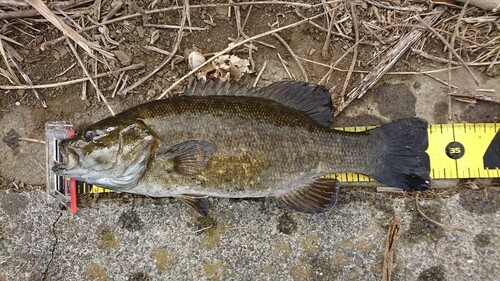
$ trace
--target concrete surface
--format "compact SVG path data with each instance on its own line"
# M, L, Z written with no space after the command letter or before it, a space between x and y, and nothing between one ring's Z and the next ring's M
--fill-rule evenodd
M376 193L369 189L343 188L338 206L334 210L318 215L307 215L291 211L272 202L265 208L260 200L211 199L211 216L205 219L198 219L182 204L171 199L125 198L103 199L88 203L75 215L46 203L46 196L42 190L18 192L14 189L0 191L0 280L300 280L380 280L387 232L390 219L395 214L401 216L402 233L395 251L393 280L496 280L500 273L499 190L496 186L485 189L446 193L438 193L421 200L421 208L431 218L446 224L465 228L468 232L457 232L434 225L423 218L415 209L415 195ZM420 116L431 122L447 122L450 115L454 120L473 121L498 121L499 107L488 103L466 104L452 101L450 109L445 87L426 77L388 76L376 89L354 104L336 121L336 125L377 124L406 116ZM455 84L468 89L491 88L500 91L500 80L482 77L483 85L474 86L465 71L454 71ZM43 168L35 163L31 169L36 179L44 179ZM42 156L44 147L21 143L25 147L30 146ZM441 78L446 79L446 73L441 73ZM40 157L36 162L43 163Z

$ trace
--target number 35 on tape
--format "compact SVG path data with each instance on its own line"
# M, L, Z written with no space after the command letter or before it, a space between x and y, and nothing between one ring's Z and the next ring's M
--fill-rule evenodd
M478 178L500 178L500 124L496 123L462 123L460 124L431 124L428 129L429 145L427 152L430 158L431 176L434 179Z

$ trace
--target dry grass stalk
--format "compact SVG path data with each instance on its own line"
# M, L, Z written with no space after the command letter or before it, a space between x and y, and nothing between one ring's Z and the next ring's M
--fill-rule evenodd
M63 32L64 35L70 38L82 48L89 56L93 57L92 50L96 50L97 51L104 56L110 58L114 55L102 49L97 45L87 40L81 35L69 26L57 16L40 0L25 0L58 29Z
M264 71L267 65L267 60L266 60L263 65L256 78L253 84L253 87L256 87L260 79L260 78Z
M453 54L451 50L452 49L454 49L456 37L458 36L459 31L460 23L463 17L469 3L469 0L467 0L464 5L460 14L457 20L457 21L454 32L451 39L450 44L451 49L449 51L448 60L449 60L448 67L448 87L451 88L452 78L451 65L452 65L451 61L452 61Z
M354 100L362 97L367 91L370 88L387 72L412 45L423 36L424 32L419 29L414 29L404 37L390 50L386 53L384 57L374 69L363 79L361 83L346 96L346 100L338 106L334 114L336 116ZM439 6L434 9L434 13L425 17L426 18L420 21L424 23L429 27L443 14L444 10L443 6Z
M9 62L7 54L6 54L4 46L2 40L4 38L0 38L0 53L2 56L7 69L7 71L6 71L2 69L2 72L5 77L12 83L16 85L20 85L21 84L20 81L15 73L12 69Z
M31 142L34 143L45 144L45 141L44 140L40 140L36 139L28 138L19 137L18 140L21 141Z
M424 9L419 7L410 7L412 8L396 6L388 5L385 4L380 1L378 1L366 0L366 2L374 6L385 9L390 10L405 11L416 12L420 12L424 11Z
M16 86L8 85L0 85L0 89L5 90L17 90L38 89L53 88L75 84L87 81L91 79L95 79L105 77L129 70L136 70L144 67L144 64L133 64L133 65L99 74L90 77L86 77L62 82L46 84L36 85L14 85ZM65 70L66 71L69 69Z
M107 100L101 92L98 87L97 83L91 78L89 73L85 66L85 65L79 56L75 48L68 39L67 41L67 45L68 44L75 57L80 65L80 66L85 74L89 79L88 79L94 88L96 92L98 99L100 98L105 104L108 109L113 116L116 114L114 112Z
M291 55L295 61L300 70L301 71L304 78L304 81L308 82L308 77L306 72L301 62L297 58L295 55L295 54L291 48L287 43L281 36L276 33L273 34L273 36L279 40Z
M170 29L177 29L177 30L181 28L181 26L175 25L158 24L154 24L144 23L143 26L146 27L151 28ZM191 31L203 31L208 29L206 28L188 26L190 27L184 27L186 30Z
M332 35L338 36L352 41L355 39L351 37L342 33L331 31L330 30L331 35ZM322 31L327 32L329 30L317 24L313 21L310 21L309 23L316 28ZM303 19L307 19L307 17L303 15L297 10L295 9L294 11L296 15ZM333 24L337 23L339 22L335 22Z
M436 62L444 63L448 64L449 63L456 66L458 65L462 65L459 62L435 56L426 52L412 48L412 52L413 52L423 57ZM499 61L495 59L491 62L472 62L466 63L466 65L471 66L487 66L500 64L500 61Z
M351 63L345 79L343 87L340 96L343 100L353 72L354 68L355 65L357 61L358 51L358 44L355 44L353 50L353 54ZM354 2L350 2L350 7L352 18L353 23L353 27L355 34L355 41L359 43L359 30L358 28L359 24L357 19L356 10Z
M38 16L39 12L35 9L23 9L21 10L5 11L2 13L0 13L0 20L5 19L16 19L32 17ZM48 4L49 9L67 9L72 7L77 6L83 5L87 3L93 2L95 0L71 0L67 1L55 1ZM4 2L6 7L12 7L14 6L25 7L29 6L28 2L16 0L0 0L0 6L3 6L1 2ZM15 3L17 4L8 4L9 3Z
M463 102L476 103L477 100L487 101L489 102L500 103L500 96L498 96L498 94L493 93L490 91L479 91L482 90L486 90L484 89L477 89L474 91L481 92L483 93L478 93L467 91L461 91L459 90L451 92L449 94L454 97L458 100Z
M10 60L16 68L17 70L21 75L27 84L28 83L29 85L33 85L32 81L16 60L16 59L9 55ZM42 106L42 107L47 108L47 104L45 100L41 94L39 93L37 89L32 89L33 92L36 98L41 102Z
M331 8L333 9L330 13L325 16L328 28L326 37L322 49L322 58L326 60L328 56L328 52L330 44L331 34L331 32L335 23L335 20L337 3L333 3L332 7ZM323 8L327 11L329 7L325 2L327 1L323 0L322 0Z
M390 72L386 72L386 75L419 75L429 73L438 73L442 72L447 71L447 68L438 68L440 69L436 69L424 71L410 71ZM320 66L337 71L343 72L347 72L349 70L336 67L332 67L332 65L330 65L312 60L308 59L299 56L295 56L299 59L303 61L308 62L312 64ZM353 73L357 73L366 74L370 73L370 71L366 70L353 70ZM451 69L457 69L462 68L462 66L456 66Z
M184 2L184 8L182 14L181 22L180 24L180 28L177 33L176 43L175 41L174 47L170 55L159 65L151 72L145 76L140 79L136 82L128 87L118 92L124 95L128 92L132 90L146 81L164 67L173 59L176 54L178 50L183 36L184 28L187 18L189 2L186 0Z
M382 281L390 281L392 274L392 268L394 253L396 247L397 241L400 236L402 227L399 215L395 215L391 220L386 240L386 244L384 256Z
M424 73L424 75L446 86L448 86L448 88L458 89L460 87L453 85L448 79L448 82L445 81L437 77L427 73ZM448 73L450 73L450 68L448 68Z
M147 46L142 46L142 48L149 50L165 55L169 56L173 53L168 51L167 51L154 46L145 45ZM176 53L175 58L183 60L185 59L185 57L177 54Z
M114 3L114 6L102 20L104 22L110 20L115 14L121 10L125 3L123 1L119 0L116 1L114 1L112 5L112 7Z
M453 54L462 64L470 74L473 78L477 85L479 85L480 84L478 79L467 64L466 63L461 57L446 40L442 35L438 33L435 29L424 20L422 19L417 15L416 18L420 23L427 27L428 31L429 30L441 40L441 41Z
M287 66L287 62L283 59L279 53L277 53L277 56L281 63L283 67L289 78L289 79L294 80L296 80L294 74L290 72Z
M25 7L29 5L29 4L22 1L12 0L0 0L0 6L13 7Z
M346 50L342 56L341 56L334 62L329 66L328 65L329 69L328 71L318 83L319 84L324 84L328 82L329 78L334 70L337 69L336 66L339 63L356 47L365 39L363 38L359 40L354 44L347 50Z
M113 91L111 97L114 98L117 92L122 80L125 73L125 71L123 71L120 75L117 81Z

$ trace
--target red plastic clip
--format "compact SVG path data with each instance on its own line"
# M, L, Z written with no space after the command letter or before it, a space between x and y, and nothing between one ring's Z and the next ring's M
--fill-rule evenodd
M70 210L73 214L77 213L78 208L77 207L77 197L76 184L76 180L74 179L70 179ZM75 131L74 129L70 129L69 133L68 131L68 136L71 137L75 135Z

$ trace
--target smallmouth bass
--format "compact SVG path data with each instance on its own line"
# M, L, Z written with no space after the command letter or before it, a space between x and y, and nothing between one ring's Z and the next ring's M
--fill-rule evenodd
M226 82L209 80L205 83L196 81L186 89L184 95L142 104L91 125L74 136L59 143L64 163L58 163L52 168L56 174L109 188L115 191L139 194L155 197L176 197L202 215L208 214L208 196L238 198L272 197L296 210L308 213L324 212L336 204L339 186L335 179L321 178L322 175L344 172L353 172L365 174L384 184L404 189L423 190L430 188L429 158L425 151L427 147L427 122L417 118L402 119L365 132L353 133L331 129L333 110L329 92L325 87L309 83L293 81L276 82L260 90Z

